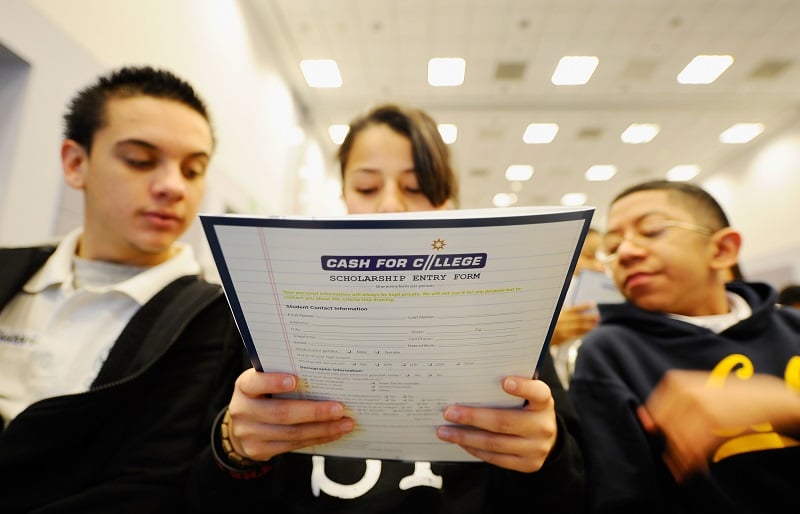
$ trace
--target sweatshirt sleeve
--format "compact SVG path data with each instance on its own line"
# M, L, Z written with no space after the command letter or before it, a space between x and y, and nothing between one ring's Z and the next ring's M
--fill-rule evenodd
M585 431L582 445L586 462L588 491L592 512L602 513L635 512L659 512L659 505L664 506L657 498L664 498L660 488L659 468L658 442L646 433L638 421L636 410L641 402L614 371L613 354L607 347L596 344L598 340L590 341L588 337L582 346L569 391Z

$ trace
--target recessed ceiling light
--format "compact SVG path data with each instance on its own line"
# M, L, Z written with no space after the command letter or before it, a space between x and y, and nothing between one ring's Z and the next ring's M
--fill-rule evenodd
M340 144L343 142L349 131L349 125L343 124L333 124L328 127L328 132L331 139L335 144Z
M513 193L496 193L493 198L493 205L496 207L507 207L513 205L517 202L517 196Z
M585 178L590 181L606 181L611 179L616 173L616 165L592 165L585 173Z
M528 144L544 144L552 142L558 131L558 125L554 123L530 123L527 127L523 135L523 141Z
M750 141L762 133L764 129L764 125L760 123L739 123L730 127L720 134L719 139L722 143L731 144L742 144Z
M456 124L438 124L437 128L443 140L446 144L450 144L454 143L457 139L458 130Z
M523 165L515 164L508 167L505 173L505 178L510 181L525 181L529 180L532 176L534 172L533 166L527 165Z
M687 181L697 176L700 170L699 166L695 165L678 165L667 171L666 178L670 181Z
M599 62L598 58L594 56L563 56L560 60L551 78L552 83L556 85L582 85L588 82L595 70Z
M428 83L432 86L460 86L464 81L466 61L462 58L431 58L428 63Z
M622 142L632 144L638 144L650 142L660 131L660 125L644 123L640 124L634 123L629 126L620 136Z
M709 84L715 81L733 62L733 57L729 55L698 55L678 74L677 81L682 84Z
M309 86L315 88L337 88L342 86L342 78L336 61L331 59L314 59L312 60L305 60L301 61L300 66L306 81Z
M586 194L582 193L568 193L563 195L561 199L561 205L568 206L577 206L584 205L587 198Z

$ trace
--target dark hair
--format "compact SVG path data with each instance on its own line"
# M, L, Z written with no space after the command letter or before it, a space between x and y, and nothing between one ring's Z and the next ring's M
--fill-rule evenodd
M374 108L364 115L357 118L350 123L349 130L336 155L339 162L343 179L347 161L355 139L359 133L369 126L384 124L396 132L407 137L411 142L415 174L421 190L434 206L440 206L450 199L457 204L458 188L456 175L451 165L449 149L442 139L434 120L422 110L393 104L385 104Z
M105 106L109 100L115 98L128 98L138 96L146 96L177 101L196 111L211 125L209 115L206 106L190 84L168 71L146 67L123 67L101 77L93 84L81 90L70 102L68 111L64 116L64 138L73 140L90 152L94 134L107 123Z
M659 190L667 192L670 200L680 204L690 212L698 223L712 231L716 231L730 226L728 219L722 208L713 196L700 187L689 182L661 180L654 180L641 183L628 187L620 193L611 201L612 205L623 198L637 192Z
M781 289L778 296L778 303L789 306L800 305L800 285L788 285Z

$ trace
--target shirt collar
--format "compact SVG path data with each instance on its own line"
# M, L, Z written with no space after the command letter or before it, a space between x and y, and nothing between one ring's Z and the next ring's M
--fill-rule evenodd
M182 276L200 274L201 268L190 245L180 242L176 242L177 253L165 262L147 269L131 278L110 286L101 288L92 288L94 292L117 291L129 296L141 305L145 303L169 283ZM23 290L28 293L39 293L49 287L57 285L63 287L72 288L73 280L72 261L83 229L79 228L67 234L58 245L55 251L40 270L24 285Z
M752 313L752 309L744 298L737 294L727 290L726 294L730 310L728 313L718 315L700 316L686 316L673 314L669 314L670 317L691 323L695 325L707 328L715 333L719 333L740 321L749 317Z
M42 268L37 271L23 287L24 291L32 294L39 293L51 286L72 282L72 257L75 253L82 229L79 228L72 231L65 236L59 243L55 251L48 259Z

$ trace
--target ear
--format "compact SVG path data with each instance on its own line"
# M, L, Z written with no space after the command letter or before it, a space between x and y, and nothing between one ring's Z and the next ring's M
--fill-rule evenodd
M66 183L72 188L81 190L85 188L86 180L86 176L89 166L89 157L83 146L71 139L67 139L62 143L61 154L62 168Z
M712 252L711 261L711 267L718 270L729 269L737 263L742 240L740 233L732 228L727 227L718 231L711 236L711 248Z

